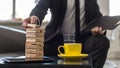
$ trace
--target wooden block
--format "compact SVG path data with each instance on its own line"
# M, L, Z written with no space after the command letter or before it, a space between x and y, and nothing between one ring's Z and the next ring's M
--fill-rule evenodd
M34 38L30 37L25 39L28 40L26 39L37 40L44 40L44 37L35 37L37 38L32 37Z
M35 49L40 48L38 49L43 49L44 45L45 44L33 45L28 45L26 44L25 48L28 49Z
M42 46L38 46L38 44L36 49L39 50L43 50L44 47Z
M36 35L42 37L44 37L44 33L33 32L29 32L25 34L28 35Z
M43 43L39 42L26 42L26 45L44 45L44 43L42 42Z
M41 27L39 25L33 24L29 24L26 26L34 28Z
M43 47L45 45L43 44L39 44L37 45Z
M43 52L43 48L39 48L41 49L27 49L25 50L27 54L42 54Z
M30 58L28 59L32 58L36 58L36 54L26 54L26 58Z
M43 43L45 41L43 40L38 40L32 39L34 40L26 40L26 42L32 42L30 43L35 42L39 42Z
M44 42L44 38L26 38L26 41L37 41L35 42L39 41L37 42L42 41Z
M43 55L31 54L26 54L26 58L29 58L34 59L43 57Z
M43 51L39 51L36 53L40 56L44 56L44 55Z
M26 48L25 51L30 53L34 52L35 53L43 53L43 48L37 47L39 48L33 49Z
M41 30L40 27L38 28L26 28L26 31L40 31Z
M44 36L44 33L33 32L29 32L25 34L28 35L37 35Z
M26 38L37 38L39 36L36 35L26 34Z
M35 49L27 49L25 50L27 54L33 54L37 53L37 50Z
M29 58L37 58L37 55L35 54L28 54L26 55L31 57Z
M36 49L38 47L34 45L26 45L25 48L28 49Z
M38 31L29 31L31 30L25 32L28 32L26 33L31 32L40 32Z
M43 55L36 56L38 55L34 54L26 54L25 59L26 60L43 60Z
M37 51L36 52L34 51L29 50L25 52L27 53L25 54L37 54L35 55L40 54L37 56L43 56L45 54L43 52Z
M44 32L44 30L41 30L41 29L39 25L31 24L27 24L33 28L26 28L26 32L40 32L40 31Z
M37 38L36 37L40 38L40 37L44 38L44 35L42 34L26 34L26 38L31 38L29 37L33 38Z
M26 54L25 55L25 59L30 58L30 56Z
M39 60L43 60L42 56L41 58L34 59L30 59L28 58L24 60L28 61L32 61L36 60L34 61Z
M44 42L44 39L42 38L26 38L26 42Z
M42 46L34 46L36 45L32 46L34 45L30 45L25 47L26 51L27 49L31 49L35 50L34 49L38 51L43 51L44 47ZM32 51L33 50L31 50L31 51Z

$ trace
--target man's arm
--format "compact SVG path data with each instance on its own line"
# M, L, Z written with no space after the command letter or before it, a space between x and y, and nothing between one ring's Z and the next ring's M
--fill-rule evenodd
M39 2L35 7L35 9L34 7L30 15L31 16L37 16L39 19L41 25L41 23L47 13L48 8L50 8L50 0L40 0Z

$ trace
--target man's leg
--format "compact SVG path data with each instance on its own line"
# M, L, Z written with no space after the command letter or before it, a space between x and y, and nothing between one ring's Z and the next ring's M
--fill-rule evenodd
M93 66L93 68L103 68L104 64L106 60L107 54L109 47L109 43L110 45L109 41L105 36L101 35L94 35L96 36L92 36L86 41L85 46L85 50L89 55L91 58Z

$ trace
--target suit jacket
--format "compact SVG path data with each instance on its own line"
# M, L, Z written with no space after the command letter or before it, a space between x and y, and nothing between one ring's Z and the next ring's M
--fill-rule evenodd
M52 17L50 22L47 26L46 29L45 38L45 42L46 42L52 39L56 35L60 32L61 26L62 25L66 10L67 4L67 0L40 0L39 2L32 11L30 15L35 15L40 19L41 23L43 19L46 14L49 7L52 15ZM99 6L98 8L97 0L85 0L85 24L87 24L94 19L98 17L101 17L102 15L99 11Z

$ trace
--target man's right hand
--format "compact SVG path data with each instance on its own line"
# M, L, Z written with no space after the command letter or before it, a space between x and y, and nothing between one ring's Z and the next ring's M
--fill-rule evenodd
M103 35L105 31L102 27L96 27L98 26L95 27L91 29L92 35L94 35L98 34Z
M37 24L38 17L36 16L32 16L30 17L29 17L23 20L22 27L26 29L27 28L29 28L28 24Z

